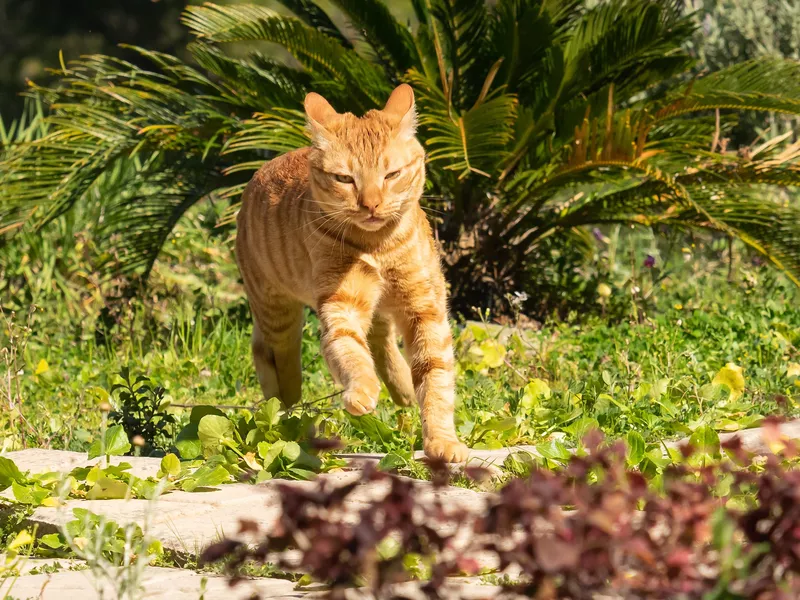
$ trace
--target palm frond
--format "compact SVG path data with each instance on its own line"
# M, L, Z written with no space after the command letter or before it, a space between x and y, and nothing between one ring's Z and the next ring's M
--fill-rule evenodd
M445 91L457 107L466 107L474 103L480 92L482 84L491 65L494 61L487 57L484 50L485 39L489 26L489 15L485 0L428 0L434 33L439 35L442 42L441 52L443 52L452 78L451 89Z
M253 119L243 121L240 130L227 141L223 150L226 153L234 152L268 150L279 153L283 153L309 145L310 139L306 130L306 120L303 112L294 110L277 108L267 113L256 113Z
M94 266L101 272L119 274L136 275L142 280L146 280L158 255L177 223L192 206L219 186L219 173L200 164L186 164L198 159L170 155L152 156L141 168L132 171L123 190L112 196L104 203L101 221L95 229L99 243L107 248L102 260Z
M380 106L391 89L380 68L364 59L354 51L344 47L334 39L306 25L299 19L283 16L264 7L242 4L222 6L208 4L203 6L189 6L184 13L183 21L199 38L216 43L223 43L247 41L265 41L279 44L291 53L311 74L339 84L342 95L339 100L349 103L356 110L363 111Z
M312 79L307 74L284 65L270 58L256 52L251 53L246 59L230 57L213 45L196 41L189 44L188 48L198 64L217 76L237 99L244 105L281 106L296 105L301 102Z
M304 21L308 26L317 30L337 40L344 48L352 48L352 44L341 32L322 8L318 6L314 0L280 0L280 3L293 12L296 16Z
M719 109L769 111L800 115L800 61L768 57L764 57L735 65L696 80L685 91L673 93L656 116L660 120L698 111Z
M473 173L490 177L506 157L508 145L513 136L513 125L517 107L515 96L498 91L488 96L484 101L467 110L456 112L450 107L442 91L433 85L417 71L412 70L408 77L417 92L417 103L420 109L419 124L422 128L429 161L445 169L458 173L461 179Z
M726 232L736 237L762 254L789 277L795 284L800 285L800 207L776 203L769 199L769 190L750 188L739 189L711 188L694 190L694 196L703 208L703 214L688 208L671 216L672 221L692 227L706 227L715 229L715 223L723 223Z
M373 49L383 63L391 66L385 70L388 78L395 84L399 82L397 77L412 68L422 69L422 62L410 30L396 20L382 0L333 0L335 4L346 14L350 22L363 38Z
M545 109L556 95L564 75L563 54L559 45L569 30L569 26L580 16L579 2L548 3L535 0L500 0L493 10L489 36L494 53L503 59L497 78L498 84L503 84L516 93L522 103L538 113Z
M135 234L135 238L125 238L129 262L114 267L115 271L148 270L175 221L189 205L210 191L200 184L216 172L213 156L217 155L231 120L225 99L215 95L220 90L202 74L171 57L143 52L157 67L150 71L110 57L91 56L70 64L58 89L35 88L41 95L52 102L52 114L46 118L50 133L18 146L0 162L0 229L30 221L39 227L68 210L84 197L121 160L136 156L141 157L143 164L156 165L141 174L151 181L148 195L125 201L116 209L110 198L101 234L111 238ZM139 208L142 218L133 223L123 214L125 205L132 214Z
M573 27L564 49L565 74L560 96L565 103L559 108L557 121L570 131L576 122L565 117L581 113L587 102L594 108L601 111L604 104L598 104L592 96L597 93L602 100L609 86L613 85L618 99L624 101L656 82L662 81L685 70L693 61L680 45L693 33L695 26L690 18L682 15L682 2L671 0L667 2L653 2L649 0L613 0L598 4L584 15Z

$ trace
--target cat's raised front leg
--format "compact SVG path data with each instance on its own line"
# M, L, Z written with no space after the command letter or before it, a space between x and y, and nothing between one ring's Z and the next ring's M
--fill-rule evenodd
M420 408L423 428L423 445L425 453L429 458L443 459L448 462L462 462L466 460L470 449L457 438L454 423L455 380L454 370L455 366L451 331L447 317L444 281L438 278L428 284L416 285L398 313L406 346L409 351L413 383Z
M369 266L357 263L345 274L322 275L316 278L321 289L317 302L317 310L321 327L321 347L323 355L335 380L344 387L343 400L346 410L355 415L362 415L373 411L377 404L380 388L368 342L368 335L374 311L380 297L380 278Z

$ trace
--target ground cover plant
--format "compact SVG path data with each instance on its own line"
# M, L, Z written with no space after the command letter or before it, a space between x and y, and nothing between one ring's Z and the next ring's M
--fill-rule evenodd
M799 315L794 287L763 266L749 264L746 252L734 258L744 279L728 284L706 240L670 256L640 237L633 241L611 230L602 260L609 261L608 296L596 295L597 316L545 323L540 329L508 329L476 317L467 324L454 325L459 370L457 423L461 434L475 448L493 448L514 444L539 444L557 460L594 425L615 439L640 436L649 452L663 441L686 436L705 426L721 432L754 426L767 414L796 414ZM97 443L103 404L113 416L124 411L120 373L126 375L136 396L150 397L143 384L160 391L157 422L174 419L158 448L147 440L129 452L184 455L187 460L211 455L223 439L232 475L254 461L262 468L267 443L299 443L304 453L311 450L310 429L324 437L341 437L349 451L384 451L399 465L407 464L419 443L417 413L381 402L375 418L349 418L331 395L336 391L319 355L316 322L310 315L303 340L308 391L302 404L288 414L262 402L250 360L247 314L227 255L226 241L197 221L181 230L170 244L175 263L155 270L150 300L128 304L115 331L98 336L105 302L85 286L81 275L67 269L33 294L39 307L28 317L23 303L9 296L3 312L16 358L7 368L17 403L3 417L3 445L8 449L34 445L87 451ZM204 428L205 447L199 435L199 422L208 415L221 419L213 432ZM627 253L609 247L631 244L637 249L633 269ZM128 443L143 431L111 418L125 430ZM48 272L31 265L29 277L40 285ZM76 323L69 336L63 336L63 322ZM220 405L222 409L193 409L196 404ZM60 291L66 288L75 292L64 301ZM69 317L72 311L83 315L77 322Z

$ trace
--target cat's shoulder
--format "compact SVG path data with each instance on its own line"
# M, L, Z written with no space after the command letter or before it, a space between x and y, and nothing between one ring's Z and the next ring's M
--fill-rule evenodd
M304 147L281 155L265 163L255 175L263 178L283 180L284 179L295 180L299 178L307 178L308 170L310 147Z
M305 147L283 154L265 163L253 176L248 186L248 196L270 196L281 195L293 188L303 188L307 186L309 165L308 156L311 148Z

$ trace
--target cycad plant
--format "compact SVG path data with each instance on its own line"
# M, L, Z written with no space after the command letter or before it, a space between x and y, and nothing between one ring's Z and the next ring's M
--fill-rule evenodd
M743 109L800 114L800 63L761 58L689 81L690 58L683 48L695 29L680 0L496 0L412 0L414 19L402 24L382 0L281 0L281 11L248 4L189 6L182 18L195 37L189 48L197 64L186 64L170 56L137 49L148 69L106 56L91 56L62 66L59 86L34 90L50 104L49 129L44 138L17 145L2 163L0 230L45 222L73 207L116 162L137 156L137 169L105 207L96 231L116 249L107 269L146 277L163 243L186 210L202 199L231 200L231 212L249 175L268 157L308 144L300 102L309 89L323 93L338 110L358 113L381 106L394 85L405 80L415 88L421 135L428 153L430 182L426 198L436 219L456 308L499 303L507 291L523 290L536 294L537 249L555 239L586 240L586 227L616 222L663 229L708 229L738 239L762 253L797 282L800 277L800 209L773 200L777 187L798 185L800 146L785 136L735 153L721 152L720 141Z

